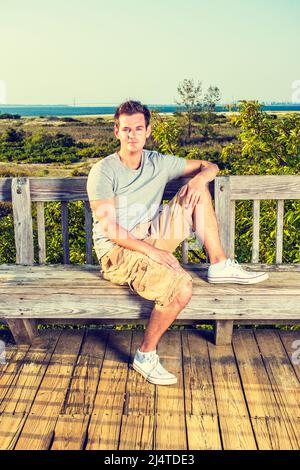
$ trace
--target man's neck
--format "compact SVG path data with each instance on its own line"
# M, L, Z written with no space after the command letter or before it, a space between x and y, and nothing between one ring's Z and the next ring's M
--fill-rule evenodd
M138 169L141 163L142 153L142 151L137 152L135 153L127 152L121 149L121 150L117 152L118 155L121 161L127 166L132 169Z

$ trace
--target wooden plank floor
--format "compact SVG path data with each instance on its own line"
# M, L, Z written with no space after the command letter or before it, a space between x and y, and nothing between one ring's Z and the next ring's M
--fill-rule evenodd
M300 331L256 330L234 330L232 346L214 346L208 331L168 331L160 341L158 350L163 364L178 376L178 383L171 386L155 386L146 381L129 366L142 337L142 331L88 330L42 330L40 338L31 346L16 346L8 342L0 364L0 449L111 449L181 450L212 449L300 449L300 352Z

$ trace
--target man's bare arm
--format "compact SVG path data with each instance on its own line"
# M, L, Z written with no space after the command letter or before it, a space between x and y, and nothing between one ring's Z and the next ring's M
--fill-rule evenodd
M209 182L213 180L216 176L219 171L218 165L214 164L214 163L203 160L187 160L185 169L182 177L188 177L186 176L195 177L191 179L198 180L200 175L200 179Z
M137 239L133 234L116 222L115 200L112 198L110 199L90 201L91 207L100 223L102 232L105 236L118 245L131 250L140 252L147 255L154 260L168 267L176 269L180 267L179 262L173 254L167 251L156 248L142 240Z

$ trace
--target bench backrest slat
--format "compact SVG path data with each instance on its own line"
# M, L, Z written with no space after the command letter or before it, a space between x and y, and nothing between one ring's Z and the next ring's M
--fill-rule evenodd
M245 175L241 176L237 175L226 177L218 177L221 178L230 178L230 189L231 199L236 200L250 200L259 199L263 200L292 199L300 199L300 175Z
M93 223L92 218L92 214L89 202L88 201L84 201L85 226L85 242L86 260L87 264L92 264L92 249L93 245L92 238L92 227Z
M44 202L38 202L36 203L37 207L37 222L38 242L38 246L39 264L43 264L46 263L46 242L45 225L44 206Z
M235 223L235 203L231 200L230 189L230 179L225 177L215 178L215 208L216 216L218 221L220 238L225 252L228 256L233 257L234 253L234 245Z
M66 264L70 264L69 251L69 234L68 213L68 205L67 201L62 201L61 204L61 214L62 234L63 256L63 263Z
M282 263L283 245L283 227L284 205L284 200L277 200L276 215L276 263Z
M40 177L30 177L30 194L32 202L41 201L75 201L79 200L88 201L88 197L86 187L87 177L74 177L62 178L52 177L48 178ZM166 186L164 194L164 199L171 199L183 184L189 181L189 178L182 178L168 182ZM0 201L11 201L11 182L13 178L0 178Z
M254 200L253 201L253 228L252 249L252 260L251 258L252 263L258 263L259 261L259 244L260 222L260 200L256 199Z

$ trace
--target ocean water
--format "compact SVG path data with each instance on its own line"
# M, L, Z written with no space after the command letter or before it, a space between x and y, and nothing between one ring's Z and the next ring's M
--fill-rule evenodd
M54 105L0 105L0 114L8 113L13 114L18 114L22 116L66 116L95 115L103 114L104 115L114 114L117 106L88 106ZM262 107L263 110L268 111L300 111L300 104L285 103L283 104L267 104ZM176 111L176 105L149 105L149 108L157 111L166 113ZM224 106L216 106L216 112L228 112L227 108ZM232 112L236 110L236 108L232 108Z

